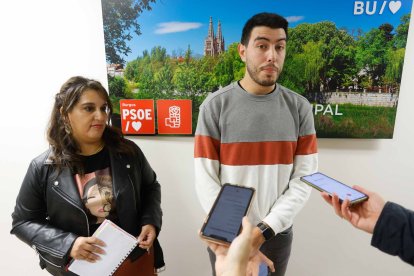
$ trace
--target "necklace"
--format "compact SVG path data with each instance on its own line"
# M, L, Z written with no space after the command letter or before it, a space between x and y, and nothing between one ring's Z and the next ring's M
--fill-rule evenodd
M97 154L99 152L104 148L105 144L105 143L102 142L98 148L93 152L89 154L86 154L80 153L80 155L85 156L89 156Z

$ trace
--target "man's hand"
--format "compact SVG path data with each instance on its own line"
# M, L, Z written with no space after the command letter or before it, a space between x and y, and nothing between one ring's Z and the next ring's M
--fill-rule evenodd
M139 243L139 247L143 249L148 250L151 248L154 241L156 237L156 230L154 226L149 224L143 226L140 234L137 238Z
M75 241L73 245L70 253L70 257L74 259L85 260L93 263L100 259L100 256L97 254L105 254L105 252L101 247L105 247L105 243L99 239L95 237L78 237Z
M376 223L385 205L385 201L379 195L375 193L358 186L354 186L353 188L369 196L368 200L358 203L351 205L349 199L344 200L340 205L338 196L334 193L332 197L325 192L321 193L326 202L333 206L335 213L340 217L345 219L351 223L355 227L369 233L373 233Z

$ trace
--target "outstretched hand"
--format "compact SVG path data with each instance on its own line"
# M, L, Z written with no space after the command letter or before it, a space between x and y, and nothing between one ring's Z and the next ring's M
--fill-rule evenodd
M273 272L274 270L273 262L258 250L253 253L252 240L252 235L253 227L245 216L242 222L243 229L240 235L234 239L230 246L230 247L206 241L210 249L215 253L216 257L215 269L218 276L223 276L258 275L259 267L262 262L266 263Z
M362 202L351 205L349 199L344 200L341 204L337 195L335 193L331 196L324 192L320 193L326 202L333 206L335 213L340 217L345 219L351 223L355 227L369 233L373 233L376 223L385 205L385 201L379 195L375 193L365 189L359 186L353 186L353 188L365 194L370 198Z

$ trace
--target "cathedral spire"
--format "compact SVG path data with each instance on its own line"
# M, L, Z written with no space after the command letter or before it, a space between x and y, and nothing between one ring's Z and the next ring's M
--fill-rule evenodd
M216 43L216 50L217 54L224 52L224 39L222 35L221 24L220 19L218 22L217 32Z
M220 41L222 40L222 36L221 25L220 20L218 20L217 36L217 40L221 40Z
M204 41L204 55L207 56L216 56L221 53L224 52L225 47L224 42L224 38L222 32L221 23L222 22L218 21L217 36L214 35L214 30L212 17L210 16L208 31L208 35Z
M208 37L210 37L214 39L214 32L212 18L210 15L209 27L208 32Z

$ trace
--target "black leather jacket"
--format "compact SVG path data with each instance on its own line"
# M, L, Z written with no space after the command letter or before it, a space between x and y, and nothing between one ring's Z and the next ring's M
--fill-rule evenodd
M85 209L76 186L73 173L66 167L59 174L50 157L53 152L49 149L31 162L21 187L12 216L13 221L11 233L32 247L39 254L41 269L45 268L54 275L75 275L64 268L68 264L70 251L75 240L79 236L91 236L88 221ZM143 225L150 224L155 226L158 235L161 228L162 219L160 186L156 179L156 175L149 164L139 147L135 145L135 156L116 153L109 150L114 194L116 202L118 219L121 227L134 236L138 236ZM159 268L164 266L162 251L157 240L154 244L155 260L155 267ZM144 252L135 252L135 256L139 255ZM144 251L137 247L138 251Z

